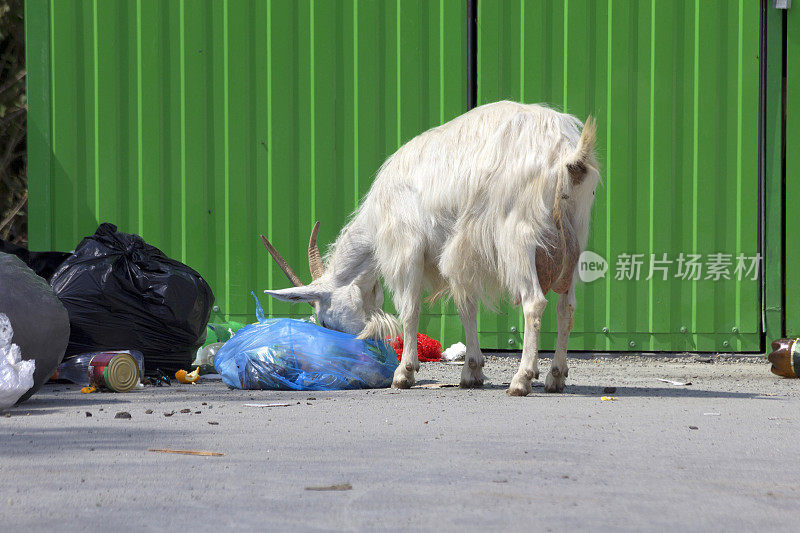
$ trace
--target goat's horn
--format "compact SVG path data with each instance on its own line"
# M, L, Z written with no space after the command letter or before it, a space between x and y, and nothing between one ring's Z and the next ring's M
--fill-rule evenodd
M261 235L262 241L272 257L288 278L296 288L305 285L264 235Z
M318 245L318 235L320 223L317 221L312 230L309 242L308 253L309 267L313 280L316 280L324 274L324 267Z

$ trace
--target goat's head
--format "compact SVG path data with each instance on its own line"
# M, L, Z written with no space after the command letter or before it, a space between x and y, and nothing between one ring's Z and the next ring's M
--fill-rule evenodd
M314 309L319 325L331 329L355 335L361 338L386 339L395 337L400 331L396 320L381 309L383 302L383 291L380 283L376 276L372 275L337 276L332 273L327 273L322 261L317 242L319 221L312 230L308 250L309 267L313 280L311 284L305 285L267 239L262 235L262 240L270 254L295 287L277 290L266 290L265 293L279 300L295 303L308 302Z

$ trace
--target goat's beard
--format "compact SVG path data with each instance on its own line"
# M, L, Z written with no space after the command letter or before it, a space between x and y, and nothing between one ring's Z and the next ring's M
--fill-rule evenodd
M398 337L401 331L400 325L397 319L393 316L380 309L373 312L370 316L365 327L358 336L359 339L389 340L393 340Z

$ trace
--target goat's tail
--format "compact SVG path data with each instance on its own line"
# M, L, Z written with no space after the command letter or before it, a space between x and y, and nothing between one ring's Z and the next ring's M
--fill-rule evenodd
M581 182L585 174L590 167L594 153L596 140L596 120L590 115L587 119L582 130L580 138L576 149L571 156L565 163L573 184L577 184Z
M584 125L576 149L566 160L562 162L563 166L559 169L553 211L553 219L560 234L562 255L562 263L558 280L563 276L567 259L566 238L563 226L563 214L561 201L568 197L566 180L570 179L569 188L582 182L588 170L593 167L595 145L596 139L596 120L590 114Z

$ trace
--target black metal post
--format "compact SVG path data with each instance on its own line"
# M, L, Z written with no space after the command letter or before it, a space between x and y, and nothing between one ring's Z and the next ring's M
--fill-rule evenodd
M477 6L478 0L467 0L467 71L468 109L476 108L477 102Z

